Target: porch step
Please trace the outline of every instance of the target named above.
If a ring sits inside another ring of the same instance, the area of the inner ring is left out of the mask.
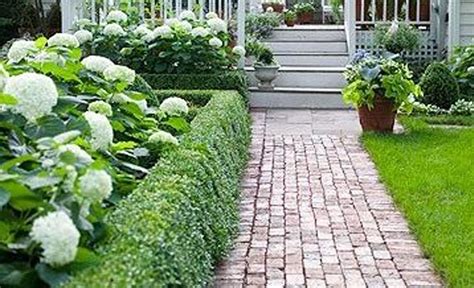
[[[265,43],[271,48],[274,53],[289,52],[310,52],[323,53],[327,52],[334,53],[347,53],[347,46],[346,41],[326,41],[325,39],[321,39],[317,41],[287,40],[289,41],[275,40],[266,40]]]
[[[280,41],[320,41],[320,40],[341,42],[346,41],[346,37],[345,32],[343,26],[329,25],[299,25],[292,27],[281,27],[275,28],[269,40]]]
[[[344,67],[349,61],[349,55],[346,53],[323,53],[301,52],[282,52],[274,54],[279,64],[283,66],[315,67]]]
[[[276,87],[285,87],[308,88],[342,88],[346,83],[343,74],[344,68],[340,67],[292,67],[284,66],[280,68],[278,76],[273,82]],[[257,87],[258,80],[254,76],[254,67],[246,67],[247,74],[249,78],[250,86]]]
[[[341,89],[303,88],[291,87],[277,87],[272,90],[259,90],[256,86],[249,89],[251,93],[250,102],[251,107],[260,108],[300,108],[323,109],[349,109],[350,107],[343,102],[341,94]]]

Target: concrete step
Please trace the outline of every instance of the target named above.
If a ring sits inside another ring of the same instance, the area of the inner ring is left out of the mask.
[[[325,41],[325,39],[321,39],[316,42],[314,41],[302,41],[290,40],[286,41],[276,40],[266,40],[265,43],[271,48],[274,53],[289,52],[295,52],[302,53],[300,52],[323,53],[327,52],[332,53],[347,53],[347,46],[346,41]]]
[[[299,25],[292,27],[283,27],[275,28],[269,40],[284,41],[315,41],[315,42],[323,40],[326,41],[334,41],[341,42],[346,41],[345,31],[343,26],[331,25]]]
[[[274,53],[275,56],[280,65],[285,66],[313,67],[342,67],[346,65],[349,61],[349,57],[347,53],[306,53],[284,52]]]
[[[280,68],[278,76],[273,82],[276,87],[287,87],[310,88],[341,88],[345,86],[346,82],[342,73],[345,69],[341,67],[286,67],[284,66]],[[250,86],[257,87],[258,81],[254,75],[254,67],[246,67],[245,69],[249,78]]]
[[[348,109],[351,107],[343,103],[341,89],[313,89],[307,88],[285,87],[287,88],[278,87],[272,90],[260,90],[257,88],[253,87],[249,89],[251,93],[250,100],[250,106],[256,108],[299,108],[322,109]]]

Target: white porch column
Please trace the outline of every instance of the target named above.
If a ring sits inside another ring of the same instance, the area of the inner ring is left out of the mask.
[[[75,19],[78,0],[61,0],[60,6],[61,4],[62,20],[62,32],[68,32],[72,30],[72,25]]]
[[[245,47],[245,24],[246,10],[245,12],[246,6],[246,0],[238,0],[237,17],[237,22],[238,20],[237,27],[237,39],[238,45]],[[240,68],[244,68],[244,57],[242,57],[239,61],[238,67]],[[228,1],[232,1],[230,0],[225,0]]]
[[[344,10],[344,22],[345,30],[347,41],[347,46],[349,55],[351,56],[355,53],[356,47],[356,5],[355,1],[351,0],[347,0],[345,1]]]
[[[460,1],[458,0],[449,0],[449,12],[448,35],[448,48],[449,54],[452,54],[456,46],[459,45],[460,39],[460,18]]]

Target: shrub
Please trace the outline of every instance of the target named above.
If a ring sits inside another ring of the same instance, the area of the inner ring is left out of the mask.
[[[375,43],[390,52],[395,53],[410,52],[414,50],[419,47],[421,35],[417,28],[408,24],[402,22],[394,21],[391,25],[377,24],[375,30]]]
[[[258,39],[264,39],[269,37],[272,35],[274,28],[280,26],[281,18],[280,14],[272,12],[265,12],[263,13],[251,13],[247,14],[245,24],[245,28],[246,34],[250,37],[254,37]]]
[[[448,65],[454,76],[457,80],[459,85],[461,94],[461,98],[474,101],[474,44],[470,44],[472,45],[457,48],[455,52],[448,62]]]
[[[429,65],[421,79],[420,85],[424,93],[424,96],[422,100],[424,104],[432,104],[444,109],[449,109],[459,98],[459,87],[456,80],[446,65],[442,63],[436,62]]]
[[[239,180],[247,158],[247,149],[250,135],[248,115],[243,101],[236,92],[215,92],[213,97],[192,122],[192,132],[186,135],[178,149],[166,152],[150,175],[129,198],[121,202],[115,211],[107,216],[106,220],[113,228],[108,242],[100,247],[101,264],[78,275],[68,286],[73,287],[100,286],[107,287],[133,286],[140,287],[205,287],[211,278],[213,266],[231,245],[232,236],[238,228],[238,218],[237,201],[239,194]],[[211,94],[204,92],[203,98]]]

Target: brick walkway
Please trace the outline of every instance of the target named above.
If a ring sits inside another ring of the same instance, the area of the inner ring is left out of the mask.
[[[251,158],[244,181],[241,205],[241,230],[229,257],[217,267],[214,287],[432,287],[441,285],[408,229],[407,224],[392,202],[378,178],[373,164],[358,142],[357,136],[359,129],[354,112],[340,111],[329,112],[302,110],[292,111],[271,110],[253,112],[253,139],[251,149]]]

